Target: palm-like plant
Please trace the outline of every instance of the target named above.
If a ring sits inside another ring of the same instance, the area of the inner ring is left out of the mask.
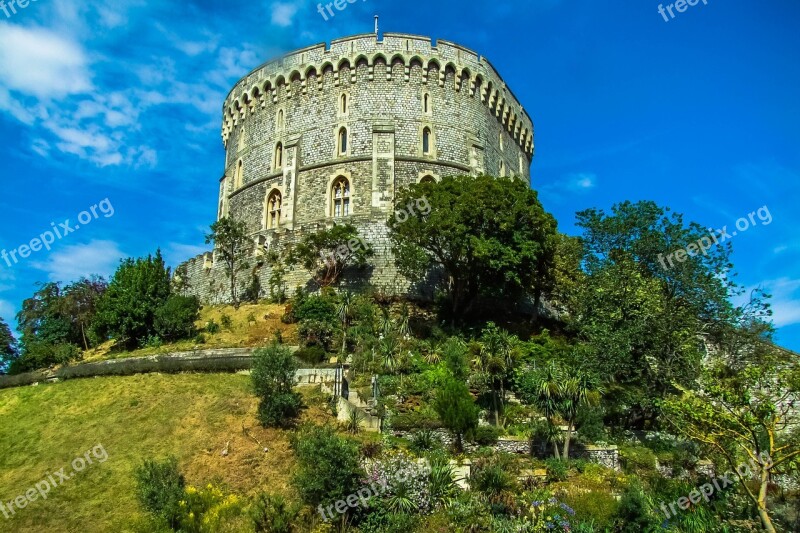
[[[454,469],[449,463],[443,460],[432,460],[429,478],[429,492],[433,507],[443,506],[447,507],[453,502],[460,489],[454,479]]]
[[[347,329],[351,311],[351,307],[355,298],[352,293],[347,291],[340,295],[340,300],[337,311],[338,312],[338,316],[342,325],[342,334],[343,338],[342,345],[342,354],[343,356],[346,350]]]
[[[538,408],[547,419],[549,427],[555,427],[554,418],[559,415],[563,405],[562,400],[562,384],[564,380],[561,370],[553,361],[549,364],[536,370],[530,370],[518,376],[518,391],[523,401]],[[557,442],[551,440],[553,444],[554,456],[560,458]]]
[[[418,510],[418,506],[413,496],[412,488],[408,482],[396,482],[392,488],[392,492],[386,499],[386,505],[389,510],[393,512],[406,513],[412,513]]]
[[[357,409],[352,409],[348,415],[348,419],[346,424],[346,428],[348,432],[354,435],[360,433],[361,429],[361,423],[364,418],[360,411]]]
[[[489,322],[482,332],[481,340],[478,346],[478,353],[473,362],[486,377],[491,389],[492,402],[495,425],[500,425],[499,413],[504,410],[505,398],[505,380],[508,374],[513,368],[516,352],[515,348],[516,342],[516,337],[499,328],[494,323]]]
[[[431,365],[435,365],[442,361],[442,357],[440,351],[440,345],[434,341],[425,341],[424,343],[425,347],[424,351],[425,353],[424,357],[427,363]]]
[[[397,368],[399,361],[399,357],[398,355],[400,347],[400,343],[396,336],[390,335],[380,340],[379,347],[380,354],[383,360],[384,367],[387,371],[392,372]]]

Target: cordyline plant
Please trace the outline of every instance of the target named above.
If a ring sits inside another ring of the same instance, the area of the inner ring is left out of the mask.
[[[755,504],[764,530],[770,532],[776,531],[771,518],[767,493],[770,478],[776,474],[787,473],[797,466],[800,456],[800,366],[790,357],[786,357],[776,348],[759,357],[743,362],[715,361],[702,371],[698,390],[681,389],[684,394],[669,398],[664,403],[664,413],[668,421],[678,432],[703,445],[723,460],[729,470],[735,472],[747,497]],[[750,479],[746,471],[742,473],[736,468],[743,458],[756,466],[753,472],[755,479]]]

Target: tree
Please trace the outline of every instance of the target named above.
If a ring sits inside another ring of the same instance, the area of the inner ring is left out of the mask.
[[[211,232],[206,235],[206,244],[213,243],[216,252],[223,262],[225,272],[230,282],[231,302],[237,310],[240,304],[237,294],[236,279],[238,274],[250,268],[247,259],[252,253],[253,243],[248,235],[246,223],[225,216],[210,226]]]
[[[360,237],[357,229],[352,224],[336,224],[332,227],[305,235],[297,245],[288,252],[287,261],[292,265],[300,265],[310,273],[315,283],[321,288],[332,286],[338,282],[344,270],[349,267],[364,268],[368,263],[368,259],[374,255],[372,248]]]
[[[767,354],[761,353],[747,361],[719,358],[713,361],[700,373],[699,386],[696,390],[682,389],[680,395],[671,396],[664,402],[664,412],[669,423],[678,432],[704,446],[724,463],[741,481],[741,487],[755,506],[764,529],[770,532],[776,532],[769,510],[768,489],[771,476],[788,472],[795,468],[800,457],[800,413],[796,410],[800,402],[800,366],[792,354],[784,356],[778,348],[770,348]],[[753,481],[748,473],[755,474],[755,488],[751,488]],[[741,468],[744,459],[749,462],[748,468]]]
[[[480,373],[484,375],[489,385],[493,411],[494,425],[500,425],[500,414],[504,411],[505,401],[505,381],[507,376],[513,369],[516,354],[514,348],[516,338],[508,332],[497,327],[493,322],[489,322],[482,332],[481,338],[478,347],[478,354],[474,362]]]
[[[463,450],[463,435],[477,426],[479,409],[465,384],[450,376],[444,382],[437,390],[433,405],[442,422],[453,434],[455,441],[455,447],[457,451]]]
[[[518,372],[516,385],[517,393],[522,401],[537,408],[547,420],[549,428],[557,427],[555,420],[560,413],[562,405],[562,386],[564,379],[563,371],[555,362],[551,362],[547,365],[538,369],[526,369]],[[553,439],[553,447],[554,457],[561,459],[557,444],[557,440]]]
[[[387,220],[398,270],[412,281],[421,281],[428,272],[438,269],[443,272],[446,292],[450,300],[453,317],[462,316],[470,311],[477,297],[482,294],[494,296],[507,295],[516,297],[525,292],[538,291],[552,259],[556,220],[542,208],[536,193],[520,180],[487,176],[444,177],[439,183],[426,182],[414,185],[398,194],[396,205],[409,207],[400,217],[397,212]]]
[[[23,301],[22,308],[17,316],[18,328],[21,334],[20,341],[20,354],[9,368],[9,373],[17,373],[67,362],[80,356],[79,346],[83,344],[78,315],[80,314],[74,299],[68,299],[66,290],[61,287],[60,283],[51,282],[38,284],[39,288],[32,297]]]
[[[17,341],[12,334],[10,329],[6,322],[0,316],[0,374],[5,373],[8,371],[10,365],[16,360],[18,356]]]
[[[260,399],[258,411],[261,423],[267,427],[285,426],[295,418],[299,412],[301,402],[299,394],[295,393],[293,389],[297,364],[291,352],[287,347],[275,343],[268,347],[255,350],[253,354],[253,363],[251,375],[255,390]]]
[[[93,333],[99,339],[113,338],[123,347],[130,349],[144,345],[148,338],[156,334],[154,327],[157,310],[165,304],[170,295],[170,270],[164,262],[159,249],[154,256],[149,255],[145,258],[129,258],[122,260],[97,305],[97,311],[92,326]]]
[[[351,309],[354,299],[354,295],[348,291],[344,291],[340,296],[337,312],[342,328],[342,346],[341,353],[344,357],[346,349],[347,331],[349,321],[351,317]]]
[[[89,350],[90,344],[87,335],[97,310],[97,306],[108,285],[102,277],[94,276],[88,278],[82,278],[78,281],[67,286],[64,290],[64,295],[67,311],[72,321],[80,331],[81,339],[85,350]]]
[[[589,349],[586,358],[594,374],[607,377],[611,402],[627,425],[643,426],[652,423],[658,415],[656,400],[671,391],[674,383],[689,387],[697,374],[703,356],[730,331],[743,323],[759,322],[771,312],[757,293],[749,306],[735,307],[729,301],[742,293],[733,280],[730,242],[715,245],[704,226],[696,223],[685,223],[682,216],[649,202],[624,202],[612,207],[612,214],[593,209],[578,213],[577,227],[582,228],[584,282],[574,286],[577,290],[569,316],[570,325]],[[682,262],[674,261],[671,268],[665,259],[679,249],[696,250]],[[699,253],[701,243],[706,253]]]

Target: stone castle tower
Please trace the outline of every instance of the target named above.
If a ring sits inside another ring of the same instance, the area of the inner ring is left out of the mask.
[[[219,183],[218,218],[228,216],[245,221],[260,255],[265,247],[282,246],[297,240],[305,233],[344,222],[352,223],[375,251],[373,266],[363,279],[385,292],[407,292],[409,283],[394,269],[385,223],[394,208],[395,192],[413,183],[459,174],[515,176],[528,182],[533,149],[533,122],[487,59],[453,42],[388,32],[380,39],[374,34],[356,35],[298,50],[258,67],[234,85],[223,105],[222,138],[226,151],[225,171]],[[221,263],[216,265],[211,251],[185,263],[192,292],[208,303],[225,301],[229,296]],[[286,281],[289,289],[309,281],[305,271],[292,271]],[[266,288],[270,268],[263,263],[254,272]]]

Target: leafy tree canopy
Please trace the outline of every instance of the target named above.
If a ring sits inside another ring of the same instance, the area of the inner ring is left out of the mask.
[[[413,281],[420,281],[432,268],[439,268],[444,274],[454,316],[460,316],[469,312],[479,294],[519,296],[521,292],[541,292],[550,282],[546,279],[555,249],[556,220],[542,208],[535,191],[518,179],[468,176],[446,177],[438,183],[427,182],[413,185],[399,193],[396,204],[398,211],[390,217],[388,223],[398,269]]]

